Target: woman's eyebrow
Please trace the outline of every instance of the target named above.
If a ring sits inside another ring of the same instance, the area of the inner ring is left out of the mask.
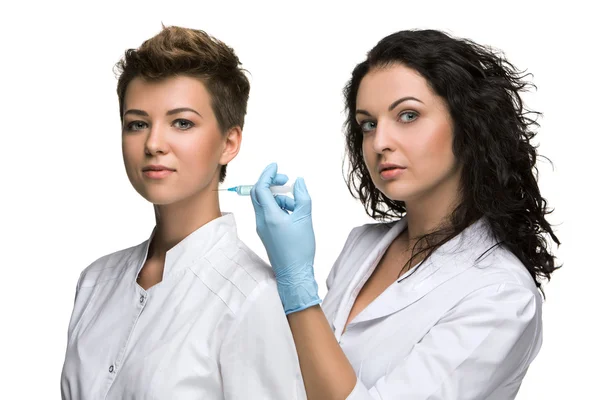
[[[388,107],[388,111],[391,111],[400,104],[405,101],[412,100],[419,102],[423,104],[423,102],[417,98],[411,96],[407,96],[399,99],[395,101]]]
[[[183,108],[178,108],[170,110],[165,114],[167,115],[171,115],[183,112],[188,112],[186,111],[192,112],[196,114],[201,117],[202,117],[200,113],[193,109],[192,108],[182,107]],[[129,109],[122,115],[124,116],[128,114],[130,114],[142,116],[148,116],[150,115],[146,112],[142,110],[136,109]]]
[[[171,115],[183,112],[188,112],[186,111],[192,112],[196,114],[202,118],[201,114],[199,113],[195,110],[191,108],[185,107],[181,107],[183,108],[178,108],[170,110],[165,114],[167,115]]]
[[[126,111],[125,111],[123,115],[124,116],[128,114],[130,114],[142,116],[149,116],[148,113],[142,110],[136,109],[130,109]]]
[[[398,100],[394,101],[388,108],[388,111],[391,111],[400,104],[405,101],[412,100],[419,102],[423,104],[424,104],[423,101],[422,101],[415,97],[409,96],[398,99]],[[362,114],[367,116],[371,116],[371,115],[368,111],[360,109],[355,110],[355,114]]]

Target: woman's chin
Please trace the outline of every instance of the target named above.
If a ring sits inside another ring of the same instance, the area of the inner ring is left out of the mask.
[[[399,187],[402,185],[395,185],[392,183],[386,183],[382,184],[378,184],[377,187],[382,194],[389,199],[393,201],[406,201],[406,199],[410,198],[412,194],[412,191],[405,187]]]
[[[177,197],[172,194],[164,193],[142,193],[138,191],[139,194],[146,200],[151,203],[155,206],[166,206],[177,203],[183,199]]]

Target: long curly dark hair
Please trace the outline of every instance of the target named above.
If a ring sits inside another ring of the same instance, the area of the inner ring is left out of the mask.
[[[345,126],[347,159],[349,166],[346,183],[352,194],[362,202],[368,214],[377,220],[395,219],[406,214],[405,202],[389,199],[374,186],[363,158],[361,129],[356,120],[356,102],[359,86],[364,76],[372,69],[400,63],[416,71],[425,78],[433,91],[445,101],[453,121],[453,152],[458,162],[463,165],[461,179],[461,201],[450,216],[446,225],[420,238],[425,245],[412,255],[410,262],[420,254],[427,258],[436,249],[482,217],[486,218],[497,241],[516,255],[528,270],[540,291],[543,278],[549,280],[552,272],[558,268],[545,236],[549,236],[556,244],[560,243],[545,216],[551,212],[537,185],[536,148],[531,142],[536,133],[538,112],[525,109],[520,93],[534,86],[524,79],[529,75],[516,69],[500,52],[465,39],[457,39],[437,30],[409,30],[395,33],[383,38],[368,54],[366,60],[356,66],[344,90],[347,114]]]

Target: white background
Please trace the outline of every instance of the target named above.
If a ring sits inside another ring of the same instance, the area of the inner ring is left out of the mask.
[[[316,272],[321,294],[325,295],[325,279],[351,228],[370,221],[359,202],[350,196],[343,181],[343,105],[341,91],[355,64],[384,36],[400,29],[435,28],[502,49],[510,60],[533,73],[538,90],[525,96],[528,106],[544,113],[538,138],[540,153],[552,159],[554,167],[543,161],[539,164],[541,192],[556,210],[550,217],[563,244],[557,253],[564,266],[546,287],[547,301],[544,307],[545,342],[522,386],[518,399],[593,398],[596,394],[599,357],[596,286],[600,277],[595,232],[599,221],[595,205],[598,180],[595,169],[598,140],[598,25],[590,6],[577,1],[561,2],[555,7],[543,2],[392,1],[271,3],[218,1],[120,2],[88,5],[47,2],[1,5],[1,132],[0,151],[2,156],[0,242],[0,399],[59,399],[59,381],[66,343],[66,333],[79,272],[98,257],[145,240],[154,225],[152,207],[131,188],[122,165],[116,81],[111,68],[124,52],[160,31],[161,23],[203,29],[233,47],[251,75],[252,86],[241,154],[229,165],[227,184],[252,184],[269,161],[278,161],[281,171],[293,176],[304,176],[313,199],[317,243]],[[251,200],[227,193],[222,196],[222,210],[235,212],[241,238],[263,258],[267,257],[256,234]]]

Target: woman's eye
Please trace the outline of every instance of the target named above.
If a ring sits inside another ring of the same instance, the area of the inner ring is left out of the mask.
[[[399,117],[400,120],[405,123],[409,123],[417,119],[418,115],[416,112],[411,111],[408,111],[401,113]]]
[[[133,121],[126,125],[128,131],[138,131],[144,129],[147,125],[145,122],[141,121]]]
[[[179,120],[175,120],[174,123],[175,127],[182,130],[187,130],[193,127],[194,125],[191,121],[183,119],[177,119]]]
[[[360,123],[359,124],[361,129],[363,133],[367,133],[372,131],[376,129],[377,124],[373,121],[364,121]]]

